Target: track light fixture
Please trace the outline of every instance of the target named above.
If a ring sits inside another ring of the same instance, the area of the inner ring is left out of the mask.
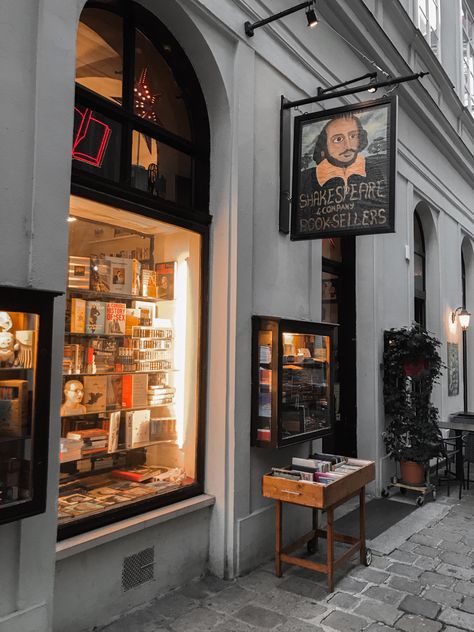
[[[313,7],[315,0],[308,0],[286,10],[276,14],[268,18],[252,23],[248,21],[244,23],[245,32],[248,37],[253,37],[255,29],[286,16],[296,12],[302,9],[306,9],[306,15],[309,28],[313,28],[319,23]]]
[[[376,87],[377,81],[377,73],[374,73],[370,79],[370,87],[366,90],[370,93],[375,93],[377,90],[377,85]]]

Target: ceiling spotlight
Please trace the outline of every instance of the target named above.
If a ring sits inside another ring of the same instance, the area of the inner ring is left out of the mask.
[[[370,93],[375,93],[377,90],[377,75],[375,72],[375,74],[371,76],[369,83],[372,84],[367,90]]]
[[[310,28],[314,28],[318,23],[318,19],[315,12],[313,8],[309,8],[306,12],[307,21]]]

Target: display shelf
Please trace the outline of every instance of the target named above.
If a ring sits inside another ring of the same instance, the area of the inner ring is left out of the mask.
[[[68,288],[68,294],[78,294],[82,297],[87,297],[96,300],[105,298],[122,299],[122,301],[115,301],[120,302],[128,300],[134,300],[155,303],[156,301],[163,300],[156,297],[146,296],[108,292],[102,292],[88,289],[74,288]]]
[[[126,453],[131,450],[135,450],[152,447],[159,444],[164,444],[177,445],[177,439],[163,439],[132,447],[123,447],[113,451],[114,452],[108,452],[104,451],[99,453],[82,456],[77,459],[73,459],[66,461],[61,461],[60,464],[62,466],[67,464],[89,459],[94,460],[99,460],[110,456],[116,454]]]
[[[120,337],[122,338],[126,336],[131,336],[128,334],[116,333],[112,334],[100,333],[85,333],[65,331],[65,335],[70,336],[76,336],[92,338],[104,337],[111,338],[115,338]]]
[[[137,371],[117,371],[107,372],[85,373],[72,373],[62,374],[62,378],[70,378],[76,376],[96,376],[119,375],[151,374],[164,373],[175,373],[179,372],[179,369],[153,369],[155,370]]]
[[[111,409],[103,411],[97,411],[82,413],[75,415],[69,415],[61,416],[61,419],[74,419],[81,418],[85,416],[98,415],[106,415],[115,412],[127,412],[139,410],[147,410],[147,409],[163,407],[172,405],[176,402],[172,401],[167,403],[161,404],[157,404],[142,406],[138,406],[127,408],[121,408]]]

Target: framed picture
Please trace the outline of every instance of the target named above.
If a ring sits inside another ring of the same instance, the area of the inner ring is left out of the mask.
[[[69,256],[68,275],[68,287],[76,289],[89,289],[90,281],[90,258],[88,257]]]
[[[458,344],[453,342],[447,342],[447,356],[448,378],[448,396],[455,396],[459,394],[459,359]]]
[[[394,232],[396,133],[396,97],[387,97],[380,100],[303,115],[295,118],[292,197],[291,240],[303,240],[352,235]]]

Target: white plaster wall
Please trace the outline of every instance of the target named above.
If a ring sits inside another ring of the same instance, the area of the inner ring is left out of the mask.
[[[126,612],[161,595],[170,590],[204,574],[207,570],[209,534],[210,509],[204,509],[144,530],[59,561],[56,565],[54,622],[53,632],[82,632],[119,618]],[[154,547],[154,579],[134,588],[124,591],[122,584],[123,559],[150,547]]]

